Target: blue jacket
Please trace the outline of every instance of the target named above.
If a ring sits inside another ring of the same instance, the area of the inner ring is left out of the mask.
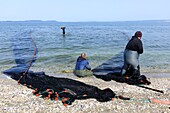
[[[83,70],[88,69],[86,70],[91,70],[91,68],[88,61],[80,56],[79,56],[76,63],[75,70]]]

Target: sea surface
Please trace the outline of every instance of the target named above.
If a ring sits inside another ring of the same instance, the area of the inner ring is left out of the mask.
[[[148,73],[170,73],[170,22],[166,21],[136,21],[114,22],[66,22],[44,21],[31,21],[15,22],[10,21],[6,22],[0,22],[0,70],[1,72],[12,67],[16,65],[16,59],[29,58],[34,57],[34,52],[26,52],[30,48],[35,51],[35,43],[37,48],[36,61],[31,65],[31,70],[38,71],[44,71],[48,74],[61,74],[65,70],[73,70],[75,66],[76,58],[83,52],[85,52],[92,68],[95,68],[109,59],[123,52],[126,45],[128,41],[135,32],[139,30],[142,31],[143,35],[142,40],[144,48],[144,53],[140,56],[140,60],[141,72]],[[62,33],[61,26],[66,26],[66,33],[64,36]],[[20,54],[17,55],[16,50],[20,51]]]

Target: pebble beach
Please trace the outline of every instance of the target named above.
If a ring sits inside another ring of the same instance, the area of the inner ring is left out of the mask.
[[[163,104],[151,102],[148,100],[152,98],[164,101],[169,101],[170,99],[170,78],[168,77],[164,78],[160,77],[152,77],[151,73],[149,79],[151,82],[151,84],[145,87],[153,88],[154,89],[161,90],[164,92],[163,94],[158,92],[132,85],[129,85],[125,83],[119,83],[112,80],[112,81],[107,82],[102,80],[95,77],[77,78],[79,77],[71,76],[67,76],[73,79],[83,82],[87,84],[95,86],[101,89],[109,88],[113,91],[118,95],[122,95],[123,97],[127,97],[132,99],[128,100],[115,99],[111,101],[105,102],[99,102],[95,99],[76,100],[71,104],[73,105],[64,106],[61,101],[44,100],[43,98],[37,97],[32,94],[32,89],[30,89],[24,86],[20,85],[17,84],[17,81],[4,77],[0,77],[0,112],[5,113],[107,113],[143,113],[169,113],[170,111],[170,105],[168,104]]]

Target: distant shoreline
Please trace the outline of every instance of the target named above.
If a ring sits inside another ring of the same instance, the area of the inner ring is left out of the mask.
[[[100,22],[98,23],[103,22],[109,22],[107,23],[112,22],[170,22],[170,19],[166,19],[164,20],[131,20],[117,21],[64,21],[50,20],[8,20],[0,21],[1,22],[60,22],[58,23],[62,22],[65,23],[69,22],[71,23],[74,22],[72,23],[76,22],[74,23],[80,22],[84,23],[89,22],[96,22],[96,23]]]

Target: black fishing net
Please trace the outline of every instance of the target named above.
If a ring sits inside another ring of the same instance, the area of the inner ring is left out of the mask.
[[[17,35],[14,37],[12,47],[15,59],[16,65],[10,69],[4,71],[3,73],[6,74],[16,81],[18,81],[18,84],[21,84],[28,87],[29,88],[33,89],[33,94],[37,96],[41,96],[42,98],[56,100],[61,100],[64,105],[69,105],[76,99],[83,99],[94,98],[101,102],[104,102],[112,100],[115,96],[115,93],[110,89],[109,88],[102,90],[94,86],[90,85],[74,80],[66,78],[61,78],[49,76],[47,75],[43,72],[34,72],[29,70],[31,66],[35,61],[36,60],[37,48],[35,43],[32,37],[32,32],[24,32],[24,33]]]
[[[123,52],[120,52],[120,53],[116,55],[110,59],[100,65],[94,69],[93,68],[93,73],[96,77],[106,81],[110,81],[113,80],[118,82],[125,83],[132,85],[139,85],[143,84],[148,85],[152,83],[146,79],[148,78],[144,75],[140,75],[138,78],[134,78],[132,77],[133,75],[133,69],[131,68],[128,69],[125,75],[126,76],[122,76],[121,74],[121,70],[123,65]]]
[[[94,86],[90,85],[74,80],[66,78],[60,78],[46,75],[44,72],[30,72],[24,75],[21,73],[14,73],[10,75],[12,75],[11,78],[15,80],[19,80],[18,83],[28,87],[34,89],[33,94],[37,96],[41,96],[42,98],[56,100],[61,100],[64,105],[69,105],[76,99],[83,99],[94,98],[99,101],[102,102],[110,101],[111,99],[115,97],[115,93],[110,89],[109,88],[102,90]]]

